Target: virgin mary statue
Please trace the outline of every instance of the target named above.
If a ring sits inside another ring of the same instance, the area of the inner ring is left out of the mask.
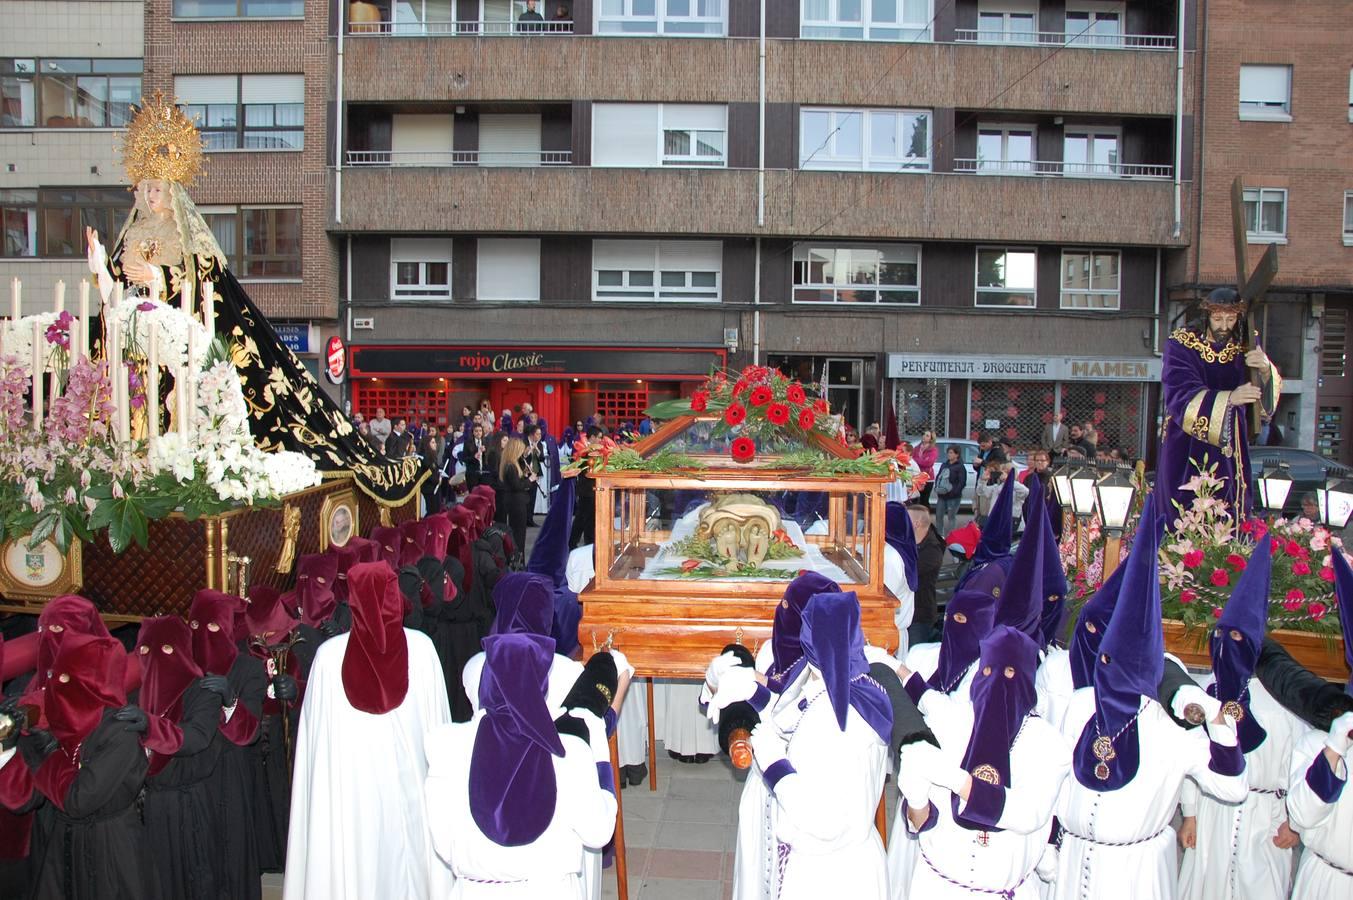
[[[176,305],[189,285],[194,306],[200,310],[206,284],[214,287],[216,335],[224,344],[239,373],[255,442],[263,450],[292,450],[309,455],[326,478],[353,472],[361,488],[385,505],[399,505],[417,490],[424,474],[416,457],[392,462],[377,456],[311,374],[287,348],[237,280],[211,230],[194,205],[187,190],[200,173],[204,162],[200,133],[182,110],[158,93],[145,102],[129,126],[124,145],[124,162],[136,198],[108,258],[109,273],[139,293]]]

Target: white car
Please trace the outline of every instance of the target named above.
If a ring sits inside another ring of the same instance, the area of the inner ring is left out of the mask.
[[[939,465],[947,459],[948,447],[958,447],[961,461],[965,468],[967,477],[963,490],[960,508],[971,510],[978,476],[973,467],[981,452],[977,442],[967,438],[936,438],[936,446],[941,450],[936,463],[932,468],[931,475],[934,479],[938,474]],[[1017,477],[1027,466],[1021,459],[1012,459],[1014,471]],[[933,508],[938,500],[933,489],[930,498],[930,504]]]

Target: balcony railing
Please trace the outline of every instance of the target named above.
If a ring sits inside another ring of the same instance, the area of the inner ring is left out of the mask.
[[[1176,37],[1169,35],[1098,34],[1081,31],[1071,32],[1016,31],[971,29],[955,29],[955,41],[989,44],[1022,45],[1057,45],[1095,49],[1122,49],[1173,50],[1176,45]]]
[[[987,160],[971,159],[954,159],[954,172],[964,174],[1018,175],[1153,180],[1171,179],[1173,175],[1173,165],[1110,163],[1070,163],[1059,161]]]
[[[471,37],[502,36],[572,35],[573,31],[573,20],[517,21],[448,21],[382,20],[378,19],[365,21],[349,21],[349,34],[412,37],[467,36]]]
[[[349,150],[346,155],[346,162],[349,166],[438,168],[445,167],[524,167],[565,166],[571,164],[572,151],[482,151],[478,150],[448,151],[357,151]]]

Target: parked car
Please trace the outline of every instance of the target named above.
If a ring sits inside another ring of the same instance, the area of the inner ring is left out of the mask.
[[[1265,468],[1285,463],[1293,480],[1293,484],[1284,504],[1282,514],[1288,517],[1301,514],[1302,497],[1326,486],[1327,480],[1331,478],[1347,478],[1353,475],[1353,469],[1311,451],[1285,447],[1251,447],[1250,458],[1251,477],[1250,482],[1257,511],[1259,494],[1258,479]]]
[[[960,508],[971,511],[976,484],[975,472],[972,467],[980,455],[980,450],[977,442],[970,439],[950,438],[936,438],[936,445],[940,451],[937,461],[930,474],[932,478],[937,475],[939,464],[947,459],[947,449],[951,446],[958,447],[961,461],[966,468],[968,477],[964,486]],[[1012,459],[1013,467],[1016,476],[1028,466],[1023,456],[1017,456]],[[932,507],[936,505],[937,499],[932,490],[930,501]]]

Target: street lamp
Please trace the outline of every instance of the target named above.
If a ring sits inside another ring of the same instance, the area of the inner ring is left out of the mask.
[[[1324,487],[1316,490],[1321,521],[1332,530],[1344,529],[1353,513],[1353,481],[1342,479],[1336,482],[1332,477]]]
[[[1069,529],[1069,520],[1071,516],[1072,496],[1070,477],[1072,470],[1071,464],[1064,462],[1051,472],[1051,476],[1055,498],[1062,511],[1062,527],[1063,533]]]
[[[1077,561],[1078,569],[1083,569],[1085,564],[1084,555],[1084,536],[1089,517],[1093,514],[1095,505],[1095,492],[1096,470],[1088,464],[1074,467],[1069,476],[1069,482],[1071,490],[1071,504],[1077,523]]]
[[[1135,494],[1135,486],[1121,468],[1116,468],[1095,484],[1095,492],[1100,516],[1107,533],[1102,576],[1107,579],[1117,567],[1120,561],[1122,534],[1126,526]]]
[[[1274,466],[1264,469],[1257,480],[1260,506],[1270,512],[1270,520],[1282,510],[1292,487],[1293,481],[1287,463],[1279,463]]]

